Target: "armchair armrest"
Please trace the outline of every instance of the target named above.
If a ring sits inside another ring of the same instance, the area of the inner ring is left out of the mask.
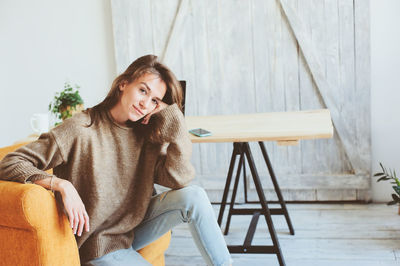
[[[0,209],[2,213],[0,216],[0,225],[14,228],[25,229],[48,230],[50,225],[50,220],[61,220],[56,209],[54,196],[44,188],[40,186],[32,184],[24,184],[8,181],[0,181]]]
[[[78,248],[67,218],[60,207],[57,204],[53,194],[42,187],[34,184],[24,184],[7,181],[0,181],[0,250],[2,250],[5,265],[80,265]]]

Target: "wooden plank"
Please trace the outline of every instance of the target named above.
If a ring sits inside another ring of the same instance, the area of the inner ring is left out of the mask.
[[[323,33],[326,39],[325,46],[325,73],[327,81],[335,89],[338,102],[344,102],[346,91],[340,84],[340,65],[343,60],[348,60],[339,56],[339,45],[342,37],[339,32],[339,20],[340,20],[337,0],[326,0],[323,4],[324,15],[323,19],[326,25],[325,28],[330,30],[325,30]],[[329,146],[328,150],[331,155],[327,155],[329,156],[327,167],[338,173],[349,173],[353,171],[352,167],[346,156],[346,152],[341,144],[340,140],[336,135],[335,141]]]
[[[398,265],[398,262],[391,260],[378,261],[364,260],[351,260],[353,259],[346,260],[340,259],[342,260],[312,259],[300,259],[296,258],[294,259],[285,257],[285,261],[286,265],[307,266],[318,266],[322,265],[327,266],[337,266],[339,262],[341,266],[342,265],[363,266],[393,266]],[[274,266],[278,266],[279,264],[276,259],[271,255],[268,256],[264,255],[250,255],[233,254],[232,257],[234,261],[234,265],[241,266],[246,266],[250,265],[261,266],[265,265]],[[204,261],[199,254],[196,256],[176,256],[170,255],[166,257],[166,265],[177,266],[188,266],[186,265],[200,266],[204,265]]]
[[[356,201],[357,199],[357,190],[355,189],[329,189],[331,190],[325,189],[317,189],[316,192],[317,201]]]
[[[395,261],[395,257],[393,251],[398,248],[397,243],[400,239],[392,240],[391,239],[377,240],[362,239],[362,240],[353,239],[350,241],[347,239],[304,239],[293,238],[289,239],[283,238],[278,239],[285,258],[300,259],[314,260],[323,259],[334,261],[349,260],[370,260],[377,262],[384,260],[389,261]],[[181,238],[179,242],[172,245],[173,239],[170,247],[167,252],[167,255],[178,256],[200,256],[199,252],[195,247],[192,239],[188,238]],[[244,236],[232,237],[230,233],[226,238],[226,242],[233,245],[238,244],[243,240]],[[268,244],[269,241],[260,238],[256,238],[252,241],[254,245]]]
[[[200,137],[190,135],[192,143],[236,142],[276,140],[293,140],[306,139],[331,138],[333,133],[333,128],[331,122],[329,110],[324,109],[322,110],[317,110],[290,112],[260,113],[252,114],[231,115],[209,116],[186,117],[187,129],[203,128],[212,132],[212,136]]]
[[[253,27],[252,42],[253,64],[254,72],[253,77],[255,104],[256,112],[267,112],[278,111],[277,109],[283,98],[276,95],[272,96],[276,90],[276,87],[274,83],[274,74],[276,70],[275,64],[276,60],[276,54],[274,54],[274,43],[278,36],[278,29],[275,28],[278,22],[275,18],[277,9],[274,1],[266,0],[268,1],[258,1],[252,2],[252,15]]]
[[[301,109],[300,103],[299,82],[298,75],[299,71],[298,44],[294,35],[290,28],[290,26],[281,11],[278,5],[275,6],[279,11],[280,17],[280,24],[282,37],[281,44],[278,48],[280,51],[279,61],[282,61],[283,74],[284,107],[286,111],[296,111]],[[297,147],[290,147],[298,145],[296,142],[286,142],[284,146],[283,143],[278,143],[279,148],[276,149],[277,155],[276,160],[280,162],[279,165],[280,173],[285,174],[298,173],[302,171],[302,150]]]
[[[271,104],[272,110],[274,112],[278,112],[287,111],[285,91],[285,82],[286,78],[285,73],[285,68],[290,64],[294,64],[294,62],[289,62],[283,60],[286,52],[284,46],[288,46],[283,42],[288,33],[283,22],[283,15],[276,1],[268,3],[267,8],[271,10],[271,14],[270,18],[267,18],[267,23],[271,23],[272,31],[269,31],[266,37],[271,40],[270,44],[271,46],[269,53],[271,64],[270,72],[267,74],[271,76],[271,82],[270,87],[266,87],[266,89],[271,91],[269,97],[268,104]],[[279,162],[279,166],[284,172],[288,173],[288,158],[287,149],[281,147],[279,148],[275,145],[271,145],[271,143],[266,142],[267,146],[266,147],[273,162]],[[256,163],[262,163],[262,156],[259,148],[255,150],[252,146],[252,151],[254,155]]]
[[[173,28],[174,22],[179,8],[180,0],[171,0],[167,1],[157,0],[148,1],[151,6],[151,21],[152,19],[151,29],[148,29],[151,34],[152,38],[152,44],[154,48],[154,53],[161,58],[162,54],[166,47],[171,32]],[[137,33],[132,34],[137,38],[141,38],[143,36],[137,35]],[[171,67],[176,71],[178,70],[175,65]],[[132,19],[139,23],[135,17],[132,17]]]
[[[191,83],[186,92],[186,116],[192,116],[198,114],[204,114],[204,106],[208,101],[204,89],[210,87],[210,81],[211,75],[210,64],[208,55],[207,32],[207,3],[204,1],[191,1],[191,11],[193,15],[191,21],[191,29],[188,33],[192,36],[193,42],[193,55],[194,61],[193,66],[195,70],[194,76],[192,80],[186,80]],[[202,158],[207,156],[206,146],[195,144],[193,146],[192,161],[197,173],[205,173],[204,165],[206,164],[202,163]],[[215,152],[210,155],[215,156]],[[213,165],[209,165],[209,167],[213,167]]]
[[[238,254],[233,254],[232,257],[235,263],[234,265],[241,266],[255,265],[258,266],[266,265],[273,266],[278,266],[279,264],[276,259],[271,256],[261,255],[245,256]],[[199,256],[167,256],[166,259],[166,265],[177,266],[185,266],[187,265],[200,266],[204,265],[204,260]],[[285,258],[286,265],[307,266],[318,266],[322,265],[327,266],[338,266],[338,260],[314,259],[297,259]],[[393,266],[398,265],[398,262],[385,260],[383,261],[359,260],[355,261],[356,260],[340,260],[340,265],[365,266]]]
[[[340,142],[338,135],[334,133],[333,140],[322,140],[301,142],[300,144],[302,155],[302,173],[316,173],[316,172],[329,174],[332,173],[349,173],[351,169],[346,171],[343,170],[343,164],[349,165],[348,160]],[[325,35],[329,34],[324,28],[326,19],[323,17],[324,11],[323,6],[323,2],[319,1],[302,1],[296,5],[291,1],[291,7],[296,10],[296,14],[301,18],[305,26],[308,35],[312,39],[309,41],[316,45],[315,48],[321,56],[325,53],[324,47],[331,44],[325,42]],[[308,67],[303,57],[301,50],[299,48],[299,63],[300,103],[302,109],[315,109],[324,106],[323,101],[313,80]],[[329,31],[335,32],[336,26],[332,26]],[[332,18],[335,14],[329,14],[326,15]],[[324,59],[321,63],[325,63]]]
[[[292,236],[287,233],[287,227],[283,217],[274,216],[274,224],[279,236],[280,245],[288,265],[367,265],[371,266],[380,265],[397,265],[400,250],[398,245],[400,228],[399,217],[396,213],[396,207],[380,204],[288,204],[289,211],[296,228],[296,235]],[[181,224],[173,229],[172,241],[166,253],[166,258],[168,265],[202,265],[204,262],[192,239],[187,224]],[[234,216],[232,220],[229,235],[224,237],[229,244],[242,242],[251,217],[241,216]],[[251,262],[255,265],[277,265],[276,256],[256,254],[233,254],[234,265],[246,265]],[[271,240],[266,233],[267,228],[264,220],[259,221],[253,243],[267,243]],[[214,206],[214,212],[218,213],[218,206]],[[248,203],[245,207],[252,207]]]
[[[165,45],[160,57],[160,60],[171,66],[175,64],[177,59],[176,53],[178,52],[181,47],[182,43],[182,39],[184,35],[187,20],[187,16],[189,11],[189,0],[180,0],[178,6],[176,15],[173,20]]]
[[[316,192],[316,190],[312,188],[310,189],[295,189],[289,188],[291,189],[281,189],[281,192],[285,202],[291,202],[306,201],[313,202],[317,201]],[[278,198],[275,190],[273,189],[263,189],[264,193],[267,200],[268,201],[278,201]],[[258,201],[258,196],[256,192],[256,189],[252,188],[251,188],[249,189],[248,190],[248,200],[251,201]],[[216,201],[217,202],[221,201],[220,200],[220,199]]]
[[[254,78],[255,106],[257,112],[264,112],[285,111],[284,76],[284,68],[285,62],[279,58],[283,53],[281,46],[282,42],[282,16],[275,0],[257,1],[250,1],[252,4],[252,17],[253,21],[252,34]],[[275,144],[267,141],[265,145],[272,160],[282,163],[287,161],[287,155],[283,152],[279,152]],[[253,153],[255,162],[260,163],[263,159],[261,153],[257,147]]]
[[[221,6],[223,2],[210,0],[208,1],[193,1],[198,5],[204,10],[203,18],[204,28],[204,47],[198,47],[205,50],[196,57],[199,59],[197,66],[201,69],[207,68],[204,74],[198,71],[196,74],[199,78],[198,96],[197,105],[197,115],[201,115],[222,114],[225,110],[224,104],[221,104],[222,98],[228,107],[232,104],[225,99],[224,81],[225,79],[224,56],[225,58],[221,33],[223,32],[222,23],[221,12],[224,12]],[[200,145],[200,149],[201,173],[205,173],[209,174],[216,173],[226,173],[226,168],[222,167],[228,165],[232,150],[232,144],[228,143],[221,145],[212,143]],[[196,17],[195,20],[202,19]],[[196,30],[193,34],[197,34]],[[204,79],[204,81],[199,80]]]
[[[277,145],[280,146],[295,146],[299,144],[299,141],[297,140],[287,140],[283,141],[277,141]],[[290,159],[289,161],[291,161]],[[294,162],[296,162],[295,160]]]
[[[338,46],[339,60],[341,61],[339,65],[339,76],[340,100],[339,105],[341,113],[346,113],[346,118],[353,123],[347,123],[349,131],[349,141],[351,141],[353,146],[353,150],[357,153],[358,165],[357,169],[354,169],[356,173],[366,172],[362,167],[362,163],[359,154],[357,146],[355,122],[359,119],[359,110],[356,104],[359,100],[355,92],[355,71],[354,38],[354,14],[353,1],[343,0],[338,0],[337,6],[339,19],[339,35],[340,41]]]
[[[152,24],[151,17],[150,1],[143,1],[137,0],[133,1],[127,0],[111,0],[112,21],[114,36],[114,50],[117,69],[117,73],[121,73],[137,58],[145,54],[154,53],[151,33],[150,35]],[[140,41],[137,40],[136,36],[141,36]],[[132,19],[133,16],[136,19]]]
[[[324,141],[321,145],[320,141],[312,141],[300,142],[300,146],[302,154],[302,166],[301,173],[324,172],[328,167],[330,161],[340,161],[338,158],[332,159],[332,157],[337,154],[332,153],[331,146],[333,146],[331,139],[329,142]],[[301,51],[300,47],[298,47],[299,54],[298,57],[299,71],[298,75],[299,83],[300,105],[301,109],[315,109],[322,108],[323,104],[315,84],[312,79],[309,69]],[[311,5],[311,1],[303,1],[300,3],[290,1],[291,6],[302,19],[305,25],[307,25],[306,30],[310,37],[311,33],[311,23],[309,20],[314,16],[310,13],[318,12]],[[321,146],[323,146],[327,152],[321,152]],[[336,139],[338,136],[334,134],[333,138]],[[328,168],[334,173],[335,169]],[[318,160],[318,164],[314,163]],[[323,24],[323,21],[318,22]]]
[[[214,87],[207,88],[209,97],[208,102],[205,106],[209,115],[220,114],[229,114],[252,113],[256,111],[254,83],[254,76],[252,38],[253,31],[251,1],[240,1],[222,0],[216,1],[216,29],[210,32],[217,33],[217,35],[209,36],[209,48],[210,52],[209,56],[216,56],[215,67],[220,69],[216,72],[211,73],[214,82]],[[217,161],[213,162],[216,168],[210,169],[210,173],[216,173],[215,169],[219,169],[220,173],[226,173],[227,168],[220,167],[230,160],[232,150],[232,143],[221,145],[215,145],[215,155],[208,152],[208,160],[212,160],[211,156],[216,157]],[[217,46],[211,46],[217,42]],[[240,9],[240,16],[237,15]],[[213,5],[207,7],[211,9]],[[212,37],[216,38],[211,41]]]
[[[220,0],[219,18],[220,32],[218,38],[224,45],[220,51],[224,57],[222,63],[222,77],[214,77],[220,80],[220,84],[229,89],[222,91],[223,100],[224,104],[219,104],[219,108],[223,114],[233,114],[250,113],[255,112],[254,80],[253,75],[254,70],[252,62],[253,57],[251,39],[252,41],[252,33],[250,1],[242,1]],[[240,9],[240,20],[237,15]]]
[[[370,185],[367,189],[357,189],[357,200],[368,202],[368,203],[372,201],[372,193]]]
[[[314,81],[317,85],[325,104],[332,114],[332,120],[339,135],[353,168],[357,172],[361,169],[357,151],[352,146],[351,135],[350,130],[345,122],[342,118],[340,111],[337,106],[331,86],[326,80],[324,73],[322,71],[318,56],[315,55],[314,49],[310,42],[310,39],[305,30],[303,24],[291,7],[287,4],[287,0],[280,0],[279,2],[294,33],[299,44],[312,75]]]
[[[370,0],[365,0],[363,1],[354,1],[354,9],[355,61],[355,92],[357,99],[354,103],[357,110],[357,119],[355,119],[356,135],[356,141],[362,168],[368,176],[371,172],[371,107],[370,102],[371,78],[370,49]]]
[[[395,257],[396,263],[399,263],[400,261],[400,250],[394,250],[393,253],[394,251],[394,255]]]
[[[346,186],[346,189],[369,189],[370,178],[363,175],[353,175],[349,174],[345,175],[339,174],[340,175],[308,174],[300,174],[292,173],[294,174],[282,175],[277,177],[281,189],[342,189]],[[202,186],[207,189],[213,190],[218,189],[224,189],[225,175],[213,173],[209,175],[197,175],[197,182]],[[264,188],[273,188],[269,175],[265,174],[259,174]],[[250,188],[254,188],[254,184],[250,180]],[[257,167],[261,169],[264,167]],[[249,172],[246,173],[250,176]]]

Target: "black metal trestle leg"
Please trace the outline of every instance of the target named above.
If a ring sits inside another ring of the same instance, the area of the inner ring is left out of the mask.
[[[227,222],[225,229],[225,234],[227,234],[229,230],[231,215],[253,215],[244,243],[240,246],[236,246],[228,245],[228,248],[231,253],[251,253],[276,254],[280,265],[285,265],[284,259],[280,247],[271,216],[275,214],[283,214],[281,209],[270,210],[268,206],[257,170],[248,143],[244,142],[245,143],[234,143],[234,148],[232,154],[231,160],[220,209],[218,217],[218,224],[221,226],[223,215],[227,201],[229,190],[233,175],[236,160],[236,156],[240,155],[240,159],[235,180],[234,188],[232,194],[229,211]],[[245,168],[244,163],[245,157],[247,159],[261,206],[261,208],[247,208],[235,209],[234,206],[238,184],[240,177],[241,167]],[[257,225],[258,219],[260,215],[264,216],[266,221],[273,245],[264,246],[258,245],[255,246],[251,244]]]
[[[240,159],[237,171],[236,179],[235,180],[234,187],[232,192],[232,196],[231,198],[229,211],[227,219],[227,224],[226,222],[225,230],[224,234],[227,235],[229,230],[230,222],[232,215],[232,213],[236,197],[237,190],[240,177],[241,166],[242,167],[243,165],[244,155],[242,152],[240,155]]]
[[[287,210],[286,205],[279,186],[273,169],[267,151],[263,142],[259,142],[260,147],[272,181],[274,186],[274,189],[276,193],[278,198],[278,202],[281,207],[277,208],[270,209],[272,215],[284,215],[289,228],[290,234],[294,236],[295,231],[290,219],[289,214]],[[235,159],[237,155],[241,155],[238,169],[237,174],[239,176],[240,168],[243,168],[244,195],[245,199],[245,203],[261,203],[258,201],[248,201],[248,191],[246,177],[246,169],[245,165],[246,161],[246,157],[241,156],[244,155],[244,151],[241,147],[237,146],[234,149]],[[229,230],[229,227],[231,216],[236,211],[232,208],[229,209],[227,224],[226,225],[224,234],[227,235]],[[239,177],[237,176],[235,182],[234,188],[232,193],[231,206],[233,207],[235,201],[237,190],[238,185],[236,185],[236,181]],[[233,162],[231,175],[228,175],[229,185],[227,192],[229,191],[235,161]],[[222,213],[224,211],[225,205],[222,209]],[[220,215],[222,219],[222,215],[220,211]],[[226,199],[224,204],[226,204]]]
[[[272,215],[284,215],[289,228],[290,234],[294,236],[295,232],[287,210],[285,201],[284,200],[273,169],[267,152],[264,143],[260,141],[259,144],[266,164],[272,181],[274,186],[274,189],[277,195],[278,199],[278,203],[280,204],[281,208],[270,209]],[[246,179],[246,175],[245,158],[243,158],[243,162],[241,162],[243,169],[244,194],[245,203],[261,203],[258,201],[248,201],[248,191]],[[228,216],[229,218],[231,215],[231,211],[230,209]],[[226,235],[228,230],[226,230],[225,233]],[[235,200],[231,200],[232,203]],[[229,225],[226,226],[229,228]],[[235,192],[235,187],[234,190]]]
[[[274,186],[274,189],[277,194],[279,202],[289,228],[291,236],[295,234],[295,232],[292,224],[287,210],[285,201],[284,200],[274,172],[265,147],[264,143],[260,141],[259,144],[260,147],[265,161],[267,165],[270,176]]]
[[[234,146],[232,154],[228,173],[224,190],[220,208],[218,217],[217,221],[219,225],[220,226],[221,226],[223,215],[225,208],[229,191],[231,181],[234,167],[235,165],[236,157],[241,151],[241,145],[238,145],[238,143],[234,143]]]

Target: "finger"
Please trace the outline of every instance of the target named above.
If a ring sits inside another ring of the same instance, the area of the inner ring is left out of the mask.
[[[70,210],[67,211],[67,212],[70,223],[71,228],[73,228],[74,222],[74,216],[72,211]]]
[[[90,228],[89,230],[89,217],[86,211],[84,212],[85,224],[85,228],[86,232],[89,232]]]
[[[161,105],[158,101],[157,105],[152,112],[151,112],[145,116],[143,122],[142,120],[142,124],[148,124],[149,121],[152,115],[160,111],[161,107]]]
[[[77,212],[75,210],[74,213],[74,226],[73,231],[74,229],[74,234],[76,234],[78,227],[79,221],[79,217]]]
[[[143,124],[145,124],[147,120],[149,115],[150,115],[150,113],[146,115],[145,115],[142,121]]]
[[[144,124],[148,124],[150,118],[152,114],[150,112],[150,114],[146,116],[142,122]]]
[[[79,214],[79,219],[80,221],[78,231],[78,236],[81,236],[83,229],[85,221],[84,218],[82,211],[80,211]]]

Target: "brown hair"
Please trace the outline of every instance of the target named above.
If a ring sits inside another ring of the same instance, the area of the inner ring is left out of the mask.
[[[145,74],[149,73],[157,75],[165,82],[167,88],[163,101],[164,102],[170,105],[176,103],[182,111],[182,105],[183,95],[180,83],[170,69],[159,61],[156,55],[145,55],[137,59],[132,63],[128,67],[123,73],[116,77],[106,98],[100,103],[84,111],[90,115],[91,121],[88,127],[97,122],[102,111],[108,111],[117,104],[121,96],[120,85],[126,82],[129,84]]]

